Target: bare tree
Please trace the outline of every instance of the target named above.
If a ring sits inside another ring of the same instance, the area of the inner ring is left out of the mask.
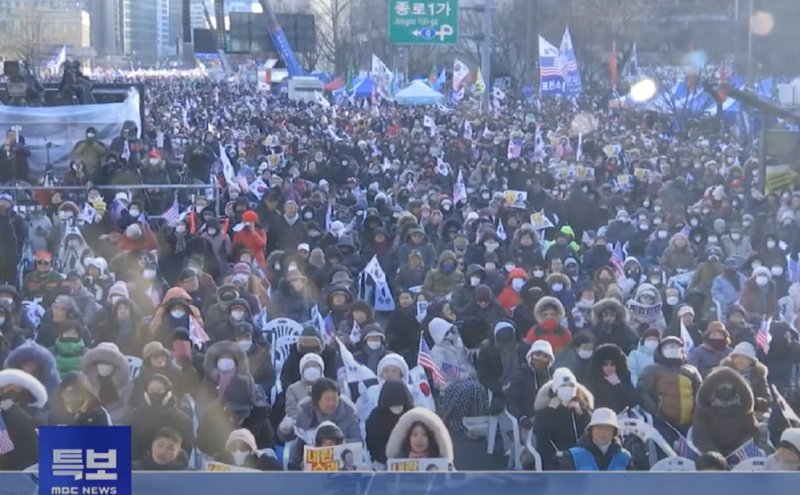
[[[311,7],[316,18],[317,44],[320,56],[332,64],[336,73],[345,73],[352,64],[354,56],[355,41],[350,26],[350,11],[352,7],[352,0],[316,0]]]
[[[9,51],[15,53],[15,55],[23,59],[32,67],[37,66],[41,61],[41,51],[43,32],[43,22],[41,13],[37,7],[33,5],[25,5],[15,10],[14,17],[17,19],[16,28],[13,33],[6,33],[6,39],[10,38],[8,42]]]

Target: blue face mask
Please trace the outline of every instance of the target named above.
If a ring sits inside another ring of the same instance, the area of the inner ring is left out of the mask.
[[[441,270],[445,273],[450,273],[454,271],[456,267],[455,263],[451,262],[446,262],[441,265]]]

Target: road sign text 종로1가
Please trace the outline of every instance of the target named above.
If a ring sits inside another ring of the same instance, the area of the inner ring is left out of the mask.
[[[408,0],[389,0],[389,41],[394,44],[455,44],[458,39],[458,0],[450,0],[413,1]]]

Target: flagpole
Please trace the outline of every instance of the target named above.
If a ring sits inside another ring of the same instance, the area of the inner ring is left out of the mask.
[[[746,25],[748,33],[747,44],[747,87],[753,91],[755,89],[754,78],[754,56],[753,35],[751,25],[752,19],[754,15],[754,0],[749,0],[749,13]]]
[[[491,51],[493,34],[492,33],[492,0],[484,0],[483,11],[483,19],[484,37],[481,49],[481,69],[487,85],[491,89]],[[490,96],[488,91],[484,91],[481,101],[481,106],[482,112],[489,112]]]

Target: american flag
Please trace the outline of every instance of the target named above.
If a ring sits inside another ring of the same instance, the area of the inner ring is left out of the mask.
[[[699,456],[699,452],[690,445],[685,437],[680,434],[674,445],[676,453],[680,457],[686,458],[692,460],[696,460]]]
[[[756,457],[761,457],[765,456],[765,452],[756,446],[754,441],[752,438],[727,457],[728,465],[735,466],[746,459]]]
[[[771,335],[769,331],[772,321],[771,317],[768,319],[764,319],[756,335],[756,342],[757,346],[761,348],[766,355],[769,351],[771,340]]]
[[[434,382],[440,385],[444,385],[446,383],[443,376],[442,372],[431,356],[431,350],[423,335],[420,336],[418,359],[418,364],[430,372]]]
[[[180,208],[178,202],[177,197],[175,197],[172,204],[162,215],[162,217],[168,225],[172,226],[176,224],[179,220],[181,215],[180,212]]]
[[[612,267],[618,276],[624,273],[623,267],[624,255],[621,245],[617,242],[613,247],[612,254],[610,259],[610,263]]]
[[[462,379],[462,369],[458,366],[452,365],[448,363],[443,363],[441,368],[442,374],[456,381]]]
[[[13,442],[10,437],[9,433],[4,420],[0,413],[0,454],[6,454],[14,450],[15,447]]]

